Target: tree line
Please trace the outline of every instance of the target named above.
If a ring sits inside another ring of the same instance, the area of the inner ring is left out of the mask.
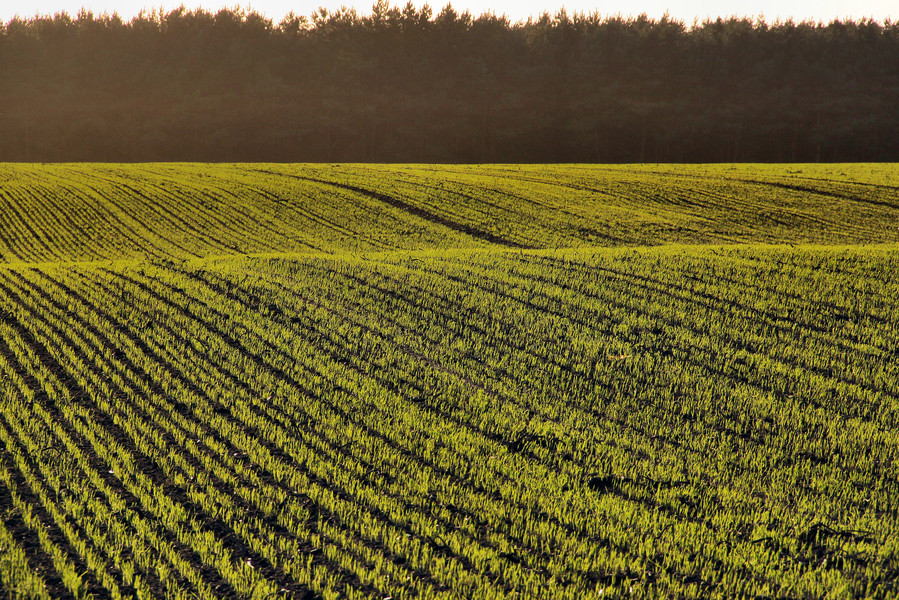
[[[515,23],[490,13],[475,17],[447,6],[435,13],[427,6],[394,7],[380,0],[369,14],[321,9],[309,17],[291,14],[276,24],[256,13],[238,10],[146,12],[129,21],[89,12],[13,19],[0,26],[0,161],[153,161],[568,162],[899,161],[899,24],[888,21],[778,22],[740,18],[711,20],[689,26],[675,20],[558,13]]]

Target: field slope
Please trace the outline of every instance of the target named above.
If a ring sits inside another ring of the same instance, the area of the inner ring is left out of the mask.
[[[65,164],[0,166],[0,587],[12,598],[573,598],[646,597],[899,598],[899,185],[899,167],[887,165],[552,166]]]

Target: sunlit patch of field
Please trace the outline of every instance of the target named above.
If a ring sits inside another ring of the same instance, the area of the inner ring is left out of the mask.
[[[0,173],[0,441],[0,583],[12,598],[306,598],[895,597],[899,557],[899,245],[899,190],[889,184],[897,169],[884,165],[682,166],[154,165],[3,165]]]

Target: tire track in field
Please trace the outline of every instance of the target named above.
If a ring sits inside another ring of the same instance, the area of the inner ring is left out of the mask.
[[[385,194],[372,190],[352,185],[322,179],[263,170],[258,170],[258,172],[312,182],[354,192],[386,204],[422,219],[448,228],[454,231],[497,245],[514,248],[531,249],[535,247],[519,243],[476,228],[470,225],[453,221],[441,215]]]
[[[297,201],[293,202],[259,186],[246,184],[246,188],[254,191],[282,209],[290,212],[292,217],[291,227],[307,229],[309,222],[342,237],[362,239],[369,243],[374,248],[385,247],[375,242],[373,238],[363,231],[355,231],[322,213],[318,213]],[[334,254],[334,249],[325,249],[301,240],[303,244],[323,254]],[[312,203],[320,203],[321,199],[302,191],[302,195]]]
[[[886,201],[860,197],[847,194],[831,190],[824,190],[810,186],[772,181],[765,181],[749,179],[737,179],[736,181],[757,185],[807,193],[837,199],[847,200],[858,203],[866,204],[899,210],[899,204],[894,204]]]
[[[565,243],[573,245],[583,243],[585,234],[592,239],[598,238],[610,245],[626,245],[633,241],[610,234],[607,226],[605,232],[593,227],[597,215],[589,214],[577,214],[568,210],[561,204],[550,205],[534,198],[515,194],[510,191],[497,188],[475,186],[469,182],[451,181],[457,187],[440,187],[426,184],[420,180],[405,179],[396,181],[398,185],[404,185],[414,190],[423,190],[452,195],[463,199],[467,208],[477,214],[476,220],[480,222],[491,222],[494,217],[490,213],[478,208],[481,204],[491,207],[504,214],[503,220],[516,224],[536,224],[538,220],[537,214],[523,210],[523,206],[530,204],[542,209],[544,213],[538,216],[542,219],[539,232],[524,229],[520,232],[525,236],[532,233],[537,235],[530,238],[562,235],[568,239]],[[504,205],[487,199],[492,196],[504,196],[514,201]],[[554,237],[546,243],[556,247],[562,242],[558,237]],[[472,188],[480,192],[480,197],[466,192]],[[553,218],[563,214],[567,216],[569,220]],[[522,246],[522,248],[536,248],[541,246]]]
[[[832,179],[817,177],[806,176],[798,177],[794,176],[794,179],[816,182],[820,182],[832,184],[836,184],[847,187],[852,187],[856,186],[861,187],[869,187],[879,189],[889,190],[891,192],[899,193],[899,187],[869,182],[846,180]]]
[[[799,186],[791,187],[787,184],[769,183],[762,181],[729,179],[725,181],[741,184],[743,189],[720,186],[704,190],[700,188],[684,188],[686,193],[720,198],[720,217],[733,220],[734,216],[729,210],[731,205],[742,204],[749,208],[740,214],[746,215],[748,228],[752,231],[779,243],[796,241],[796,234],[804,234],[805,238],[815,240],[821,232],[826,232],[830,243],[838,243],[833,239],[848,239],[854,242],[865,241],[885,241],[881,236],[885,233],[882,228],[872,227],[858,217],[846,219],[844,210],[842,215],[836,212],[823,210],[819,204],[812,203],[811,188],[806,189]],[[745,183],[751,183],[763,188],[768,187],[797,191],[801,194],[786,202],[783,197],[773,198],[763,196],[761,200],[751,200],[752,196],[746,194]],[[782,227],[790,236],[758,226],[757,220],[759,216]],[[847,195],[833,195],[821,190],[820,195],[854,201],[862,199]]]
[[[472,188],[488,196],[493,195],[505,196],[522,204],[531,204],[541,209],[583,220],[584,215],[575,213],[558,204],[544,202],[535,198],[517,194],[510,190],[484,185],[480,182],[475,182],[444,177],[438,182],[452,184],[462,189]],[[433,181],[433,179],[423,177],[414,171],[408,172],[409,178],[396,180],[417,189],[428,189],[440,192],[447,192],[460,195],[468,200],[480,201],[479,197],[463,193],[452,188],[425,184],[421,181]],[[530,213],[516,210],[520,216],[529,217]],[[505,206],[490,203],[491,205],[501,209],[508,210]],[[446,175],[450,171],[444,171]]]
[[[650,199],[659,205],[666,204],[665,199],[676,195],[682,202],[676,206],[693,206],[696,210],[677,212],[678,216],[688,215],[696,219],[716,222],[719,229],[729,224],[741,227],[746,233],[778,240],[783,238],[764,225],[773,224],[787,230],[793,235],[800,234],[808,235],[813,232],[840,227],[844,228],[843,236],[850,236],[852,228],[864,233],[868,230],[849,224],[826,219],[817,213],[809,213],[795,206],[779,205],[757,201],[748,196],[736,194],[717,188],[678,188],[673,184],[666,188],[667,196],[659,194],[640,197]],[[707,198],[705,203],[700,202],[699,198]]]

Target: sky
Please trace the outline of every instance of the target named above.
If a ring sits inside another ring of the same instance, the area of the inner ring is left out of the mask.
[[[451,5],[459,12],[468,9],[475,17],[487,11],[506,16],[513,22],[547,12],[553,14],[563,7],[571,14],[576,12],[597,13],[604,16],[635,16],[643,12],[654,19],[666,14],[689,25],[698,19],[734,16],[763,17],[770,23],[791,18],[796,21],[808,20],[828,22],[834,19],[871,17],[879,21],[899,19],[899,2],[891,0],[642,0],[636,3],[632,0],[454,0]],[[126,21],[145,9],[160,8],[167,11],[182,5],[190,9],[200,7],[213,12],[223,7],[251,9],[268,17],[276,23],[289,12],[308,16],[320,7],[335,10],[344,5],[365,13],[370,13],[372,0],[256,0],[240,2],[225,0],[0,0],[0,21],[6,22],[15,16],[31,17],[37,14],[52,14],[64,11],[74,16],[83,6],[96,14],[117,12]],[[450,0],[432,0],[431,6],[437,12]],[[424,4],[426,0],[412,0],[416,7]],[[406,0],[393,0],[391,4],[405,5]]]

